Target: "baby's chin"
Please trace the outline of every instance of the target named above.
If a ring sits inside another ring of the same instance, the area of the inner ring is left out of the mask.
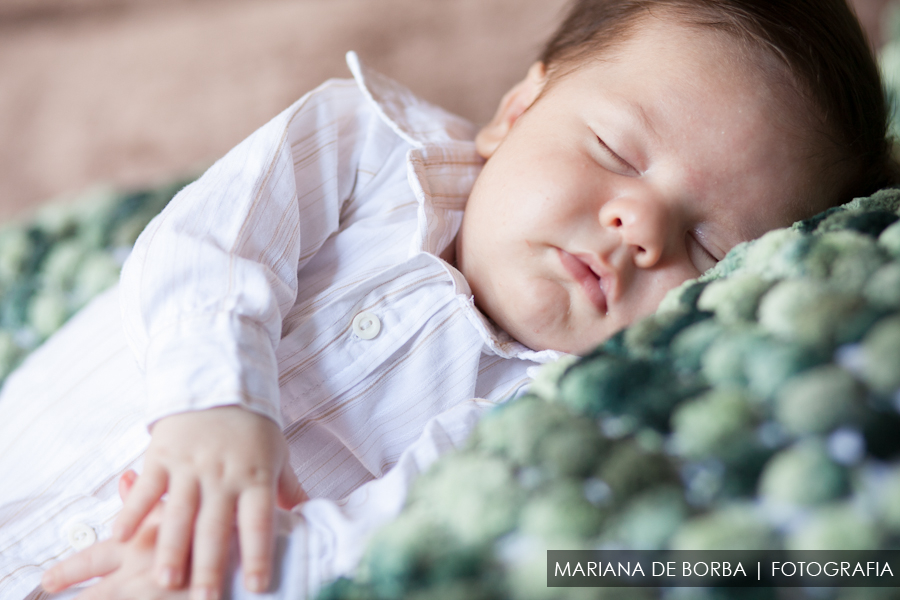
[[[525,315],[507,322],[494,321],[520,343],[535,351],[552,350],[572,354],[585,354],[609,338],[616,331],[607,331],[602,316],[589,324],[569,318],[572,314],[563,312],[551,314],[535,314]]]
[[[573,332],[554,332],[540,331],[528,335],[512,336],[518,341],[529,348],[536,351],[551,350],[569,354],[582,355],[586,354],[608,339],[609,335],[589,337],[585,339]]]

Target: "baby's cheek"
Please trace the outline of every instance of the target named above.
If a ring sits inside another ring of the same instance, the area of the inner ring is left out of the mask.
[[[573,331],[578,331],[578,326],[573,314],[569,293],[560,283],[549,280],[537,280],[515,293],[511,293],[502,300],[502,315],[489,315],[512,336],[527,346],[535,350],[555,349],[564,350],[558,346],[571,338]]]
[[[653,273],[639,286],[636,302],[632,304],[634,311],[631,317],[631,322],[654,313],[667,293],[689,280],[699,276],[693,269],[683,268],[672,268]]]

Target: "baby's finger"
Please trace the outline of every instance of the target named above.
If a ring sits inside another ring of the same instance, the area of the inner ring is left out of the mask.
[[[253,592],[264,592],[269,586],[273,548],[274,495],[272,490],[262,487],[246,490],[239,498],[237,518],[241,560],[244,571],[244,584],[247,590]]]
[[[163,511],[162,521],[156,549],[155,562],[155,571],[159,585],[171,589],[181,587],[184,583],[194,524],[199,501],[199,489],[196,480],[176,478],[172,481]]]
[[[118,492],[123,503],[126,500],[138,478],[137,473],[133,470],[129,469],[121,475],[118,484]]]
[[[220,595],[231,534],[235,524],[235,500],[233,496],[222,494],[206,494],[205,488],[203,500],[196,522],[193,547],[191,581],[191,598],[199,600],[217,600]]]
[[[114,524],[112,536],[114,540],[125,541],[131,537],[140,523],[152,509],[166,491],[168,484],[168,475],[166,471],[156,469],[152,470],[147,469],[138,479],[130,491],[121,511]]]
[[[47,592],[56,592],[92,578],[106,575],[119,567],[121,563],[121,549],[116,542],[107,541],[95,544],[57,564],[44,573],[41,584]]]

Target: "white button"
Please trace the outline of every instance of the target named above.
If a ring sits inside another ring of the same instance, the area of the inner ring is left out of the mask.
[[[93,528],[84,523],[71,523],[66,528],[66,534],[69,544],[76,550],[82,550],[94,544],[97,540],[97,535]]]
[[[381,327],[381,323],[378,317],[371,313],[367,312],[361,312],[353,319],[352,326],[353,330],[361,339],[368,340],[375,338],[379,334]]]

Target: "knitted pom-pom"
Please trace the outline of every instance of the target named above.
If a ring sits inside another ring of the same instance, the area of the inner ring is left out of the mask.
[[[803,260],[804,265],[809,276],[828,281],[828,285],[832,289],[847,293],[853,293],[859,290],[873,273],[886,262],[886,257],[873,238],[854,231],[832,231],[820,236],[816,236]]]
[[[63,241],[54,245],[48,253],[40,270],[40,279],[45,286],[60,289],[70,289],[75,285],[78,273],[85,259],[92,250],[76,238]]]
[[[624,331],[624,349],[632,356],[655,360],[661,360],[667,358],[670,344],[673,338],[686,328],[709,317],[706,313],[696,310],[690,310],[686,312],[666,312],[653,315],[640,320]]]
[[[889,254],[895,258],[900,258],[900,222],[896,222],[885,229],[880,235],[878,239],[879,245],[886,250]]]
[[[837,335],[840,325],[866,304],[863,297],[849,290],[836,290],[820,280],[812,279],[788,279],[779,283],[763,297],[759,309],[759,324],[775,336],[783,340],[811,346],[832,347],[837,343]]]
[[[597,534],[603,521],[604,513],[586,499],[582,484],[574,481],[562,481],[553,486],[542,490],[526,504],[521,513],[520,528],[523,533],[550,540],[558,538],[590,538]]]
[[[465,544],[476,544],[504,533],[515,525],[524,498],[510,465],[499,458],[477,456],[472,454],[462,453],[444,461],[422,478],[422,482],[411,496],[410,503],[432,516],[437,524],[443,527],[456,539]],[[469,490],[466,494],[459,494],[460,489]]]
[[[900,315],[879,321],[866,336],[862,342],[864,360],[861,370],[861,375],[866,383],[875,391],[887,395],[897,392],[900,387]]]
[[[659,486],[661,487],[635,497],[619,512],[604,522],[603,531],[599,539],[600,545],[606,547],[621,547],[653,550],[664,548],[673,534],[677,531],[690,512],[689,506],[685,503],[683,491],[676,487]]]
[[[668,292],[664,297],[657,310],[657,315],[662,315],[672,312],[691,312],[695,307],[698,298],[701,294],[706,285],[706,281],[693,280],[689,280]]]
[[[740,273],[728,278],[711,282],[704,290],[697,302],[697,307],[701,310],[714,312],[718,320],[724,323],[747,322],[755,320],[759,300],[768,289],[772,286],[772,282],[755,273]]]
[[[891,533],[896,534],[900,533],[900,466],[896,465],[888,471],[878,476],[876,481],[871,484],[872,491],[870,505],[874,506],[879,521],[885,525]]]
[[[808,237],[793,229],[777,229],[769,232],[745,247],[746,256],[742,270],[757,274],[768,279],[774,279],[783,277],[800,276],[805,273],[801,260],[808,248],[810,242]]]
[[[47,288],[37,293],[32,299],[28,307],[28,325],[42,338],[46,338],[63,325],[69,315],[69,306],[66,298],[61,289]]]
[[[543,465],[551,476],[564,477],[584,477],[590,473],[608,448],[608,442],[602,438],[594,422],[586,418],[571,418],[564,425],[549,432],[537,443],[537,463]]]
[[[883,266],[870,277],[863,291],[867,300],[877,307],[888,309],[900,309],[900,263],[892,262]]]
[[[786,538],[785,545],[788,550],[868,550],[879,547],[881,539],[875,520],[861,507],[843,502],[814,509]]]
[[[5,287],[22,276],[28,274],[29,265],[35,249],[33,239],[26,230],[19,228],[14,228],[0,231],[0,283]]]
[[[765,500],[788,505],[817,505],[839,498],[849,491],[849,481],[846,469],[831,458],[823,442],[813,439],[808,439],[797,443],[793,446],[775,455],[766,466],[760,478],[759,489],[761,495]]]
[[[759,351],[748,354],[745,358],[744,369],[746,376],[748,390],[761,399],[769,399],[779,390],[782,385],[792,377],[828,360],[831,354],[818,348],[791,342],[781,342],[769,337]]]
[[[716,455],[735,438],[754,426],[754,422],[758,419],[751,400],[738,389],[721,389],[712,391],[696,399],[681,404],[672,416],[672,449],[680,455],[690,458],[700,458]]]
[[[659,485],[680,485],[680,477],[672,464],[661,452],[649,451],[631,438],[612,447],[605,457],[596,477],[607,484],[610,488],[614,505],[623,506],[633,501],[635,497],[647,490]]]
[[[671,342],[671,355],[675,369],[680,372],[690,374],[696,373],[700,368],[702,358],[709,348],[727,328],[723,327],[716,319],[708,319],[698,322],[684,329]]]
[[[601,354],[592,357],[569,369],[560,382],[560,398],[562,403],[578,413],[590,416],[630,416],[647,426],[662,430],[668,429],[668,411],[684,397],[694,391],[690,386],[685,387],[667,364],[657,361],[638,359],[629,360],[618,356]]]
[[[865,389],[848,371],[833,365],[828,365],[809,370],[791,379],[779,390],[776,400],[775,413],[779,422],[792,434],[796,436],[813,433],[826,433],[851,420],[861,408],[860,404],[865,398]]]
[[[529,395],[522,398],[517,402],[506,405],[485,415],[478,430],[471,440],[480,450],[506,458],[516,466],[525,466],[533,464],[539,457],[539,442],[546,438],[551,432],[568,424],[573,419],[562,406],[545,402]]]
[[[738,387],[747,385],[747,372],[745,366],[749,356],[761,352],[769,346],[765,333],[756,326],[742,326],[729,328],[718,335],[705,351],[701,359],[701,373],[709,383],[715,386],[731,386]]]
[[[377,600],[392,598],[411,597],[418,588],[433,589],[444,587],[448,582],[465,581],[477,575],[490,558],[483,547],[462,545],[444,529],[434,524],[423,514],[411,511],[402,515],[389,528],[377,532],[363,559],[360,570],[368,575],[365,585],[355,585],[346,580],[340,580],[337,587],[325,591],[324,598],[357,598]],[[472,597],[476,597],[483,585],[478,585]]]

